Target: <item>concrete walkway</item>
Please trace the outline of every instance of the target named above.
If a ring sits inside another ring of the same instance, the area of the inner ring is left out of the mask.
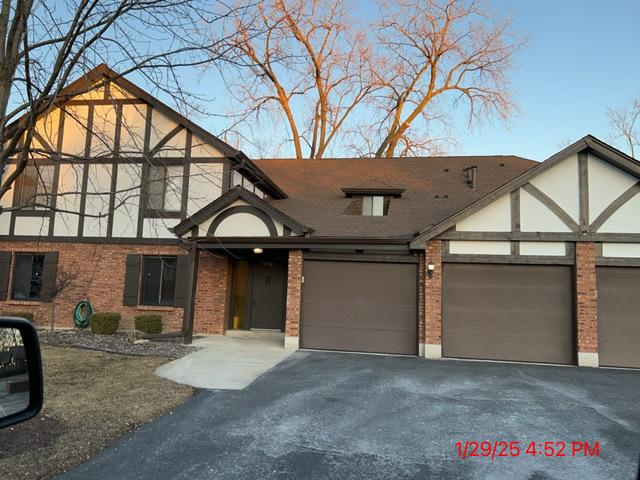
[[[188,385],[198,388],[234,390],[242,390],[262,374],[279,363],[293,353],[291,350],[285,350],[283,346],[284,341],[282,333],[274,332],[233,331],[223,335],[211,335],[193,340],[193,346],[201,348],[201,350],[158,367],[155,373],[174,382]]]

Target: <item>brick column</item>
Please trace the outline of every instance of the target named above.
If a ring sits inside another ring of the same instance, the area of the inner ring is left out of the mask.
[[[230,301],[231,279],[231,266],[228,258],[204,251],[199,252],[194,308],[194,331],[199,333],[220,334],[225,333]]]
[[[425,346],[425,357],[430,358],[442,358],[442,342],[441,338],[442,322],[442,312],[441,308],[442,300],[442,240],[429,240],[426,246],[425,272],[424,281],[425,315],[424,340]],[[434,268],[431,278],[429,275],[428,265],[433,264]]]
[[[301,250],[289,250],[288,264],[287,287],[286,309],[285,332],[285,348],[290,349],[299,349],[299,330],[301,303],[302,271],[302,267],[303,263]]]
[[[576,310],[578,365],[597,367],[599,363],[598,356],[598,329],[597,306],[596,263],[596,245],[591,242],[576,242],[575,251]]]

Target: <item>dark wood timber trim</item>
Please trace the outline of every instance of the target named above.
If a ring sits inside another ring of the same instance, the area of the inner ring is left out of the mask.
[[[107,223],[107,237],[111,237],[113,234],[114,213],[117,187],[118,167],[118,163],[114,161],[112,162],[109,204],[109,211]],[[114,139],[114,157],[118,156],[120,151],[122,122],[123,116],[123,108],[121,104],[116,106],[116,119]]]
[[[188,208],[190,175],[192,143],[193,137],[191,132],[187,130],[185,142],[185,154],[183,172],[182,184],[181,207],[180,218],[182,222],[188,217]]]
[[[181,165],[185,160],[185,156],[174,156],[144,159],[141,153],[140,156],[96,156],[88,158],[82,158],[62,157],[58,159],[50,159],[46,158],[38,159],[39,163],[45,165],[52,165],[56,163],[67,164],[88,164],[103,163],[106,161],[112,161],[120,163],[140,163],[147,162],[151,164],[164,165]],[[222,157],[190,157],[191,163],[222,163],[226,160]],[[12,158],[7,161],[7,164],[18,164],[17,158]]]
[[[511,232],[520,232],[520,188],[513,190],[510,194]],[[511,241],[511,255],[519,255],[519,242],[515,241]]]
[[[83,99],[69,100],[65,102],[65,105],[75,106],[84,105],[112,105],[117,106],[137,104],[143,104],[147,103],[144,100],[135,98],[118,99],[112,98],[104,98],[100,99]]]
[[[233,172],[237,169],[232,167],[229,159],[225,159],[224,164],[223,162],[221,193],[223,194],[233,188],[232,184],[233,180]],[[243,178],[243,184],[244,182],[244,176]]]
[[[451,240],[479,240],[502,241],[534,241],[567,242],[580,241],[624,243],[629,242],[640,242],[640,233],[591,233],[584,235],[577,232],[516,232],[512,233],[508,232],[460,232],[456,231],[441,234],[436,238]]]
[[[231,207],[223,211],[215,217],[210,226],[207,233],[208,236],[216,236],[216,230],[222,221],[235,214],[242,213],[248,213],[257,217],[264,223],[268,230],[271,237],[275,237],[278,236],[276,227],[272,219],[264,212],[254,206],[246,205],[238,206]]]
[[[520,187],[542,203],[548,208],[573,232],[579,232],[579,226],[571,217],[567,212],[548,196],[536,187],[530,183],[528,183]]]
[[[84,243],[111,244],[121,244],[144,245],[152,246],[159,245],[178,245],[182,243],[179,239],[161,238],[153,238],[139,239],[135,237],[114,237],[110,238],[104,237],[70,237],[54,236],[54,237],[27,235],[5,235],[0,237],[1,241],[39,242],[66,243],[75,243],[80,244]]]
[[[556,265],[573,265],[575,262],[574,258],[569,256],[538,256],[528,255],[524,256],[504,255],[477,255],[459,254],[455,255],[447,254],[443,254],[442,261],[448,263],[488,263],[511,264],[539,264]]]
[[[81,190],[82,194],[80,198],[80,203],[78,225],[78,237],[82,237],[84,229],[84,218],[86,206],[86,195],[88,183],[89,165],[85,163],[83,170]],[[87,128],[85,146],[84,154],[86,159],[90,157],[92,132],[93,126],[94,106],[90,104],[88,108]]]
[[[602,212],[593,222],[590,226],[590,230],[593,232],[597,232],[608,219],[625,204],[640,192],[640,181],[633,185],[618,197],[610,204]]]
[[[586,151],[578,152],[578,168],[579,190],[579,209],[580,233],[589,233],[589,193],[588,170],[588,156]]]
[[[605,266],[628,267],[640,267],[640,258],[620,257],[604,257],[598,256],[596,259],[596,266]]]
[[[411,255],[401,254],[380,254],[364,253],[360,254],[338,253],[303,252],[303,260],[316,260],[339,261],[364,262],[391,263],[419,263],[419,257],[415,254]]]
[[[146,193],[145,182],[148,177],[149,164],[148,161],[150,157],[149,153],[150,149],[149,145],[152,125],[152,114],[153,110],[151,105],[147,104],[145,119],[145,129],[143,145],[143,154],[144,162],[142,166],[139,199],[137,225],[137,238],[143,238],[144,216],[146,208]]]

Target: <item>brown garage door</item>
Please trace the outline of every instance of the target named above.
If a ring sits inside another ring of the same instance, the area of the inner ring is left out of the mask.
[[[443,279],[443,355],[447,357],[570,364],[574,362],[572,307],[572,269],[566,266],[469,264],[452,264],[445,264]]]
[[[622,267],[597,267],[598,306],[598,323],[599,363],[604,366],[633,367],[640,368],[640,268]]]
[[[303,267],[304,280],[302,297],[301,348],[416,355],[417,351],[417,266],[413,264],[306,260]]]

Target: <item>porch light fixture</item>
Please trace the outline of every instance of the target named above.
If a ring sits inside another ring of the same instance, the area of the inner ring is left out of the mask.
[[[428,277],[431,278],[433,278],[434,271],[435,269],[435,265],[432,263],[428,263],[427,268]]]
[[[255,254],[259,254],[263,253],[263,249],[258,247],[257,247],[253,249],[253,251]]]

